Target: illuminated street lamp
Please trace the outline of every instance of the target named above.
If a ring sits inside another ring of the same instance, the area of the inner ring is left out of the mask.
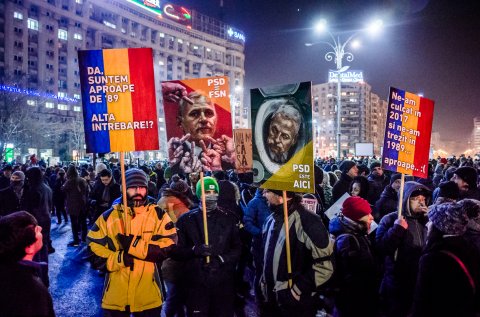
[[[349,37],[342,44],[340,36],[335,36],[328,30],[326,21],[322,19],[315,26],[315,31],[321,33],[327,32],[331,39],[331,41],[321,41],[313,43],[304,43],[308,47],[320,44],[327,44],[332,50],[327,52],[325,55],[325,60],[329,62],[333,60],[336,66],[337,80],[337,97],[336,95],[337,103],[337,119],[336,117],[337,125],[337,133],[336,137],[337,149],[337,159],[340,159],[341,155],[341,74],[349,69],[349,66],[343,66],[343,59],[345,58],[347,62],[352,62],[355,56],[350,52],[346,50],[348,44],[351,43],[353,48],[356,48],[360,46],[360,42],[353,39],[357,36],[359,32],[356,32]],[[376,20],[368,26],[366,30],[367,30],[369,34],[374,35],[378,34],[384,23],[380,20]]]

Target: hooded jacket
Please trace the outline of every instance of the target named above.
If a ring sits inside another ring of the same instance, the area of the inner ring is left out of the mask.
[[[244,219],[245,229],[254,237],[261,236],[262,231],[262,227],[270,213],[266,200],[263,196],[263,192],[261,189],[257,189],[254,198],[248,203],[247,208],[245,212]]]
[[[108,272],[106,276],[102,302],[102,308],[111,310],[126,311],[128,305],[131,312],[137,312],[158,307],[162,305],[161,285],[159,275],[159,264],[165,259],[168,248],[175,244],[176,238],[176,232],[175,227],[168,214],[152,203],[135,209],[137,212],[134,218],[130,218],[131,234],[131,241],[128,249],[124,249],[118,239],[118,235],[124,233],[123,229],[124,217],[123,205],[115,204],[112,208],[103,213],[96,221],[89,232],[87,238],[87,244],[97,257],[96,262],[98,266],[103,266]],[[133,266],[126,266],[124,260],[124,251],[133,257]],[[142,208],[142,212],[138,212],[138,208]]]
[[[397,212],[393,212],[388,214],[383,217],[377,229],[376,238],[378,251],[385,257],[385,271],[381,287],[382,293],[392,290],[398,291],[403,294],[412,294],[414,289],[418,270],[418,264],[426,239],[426,224],[428,220],[427,215],[416,215],[411,212],[409,201],[410,197],[414,191],[421,190],[430,193],[430,190],[425,186],[416,182],[410,181],[405,183],[404,190],[404,195],[402,205],[402,214],[405,218],[408,224],[408,230],[393,222],[398,218]],[[396,260],[394,259],[396,251],[398,252]]]
[[[308,211],[298,202],[294,202],[295,197],[287,203],[288,209],[289,232],[291,251],[293,287],[301,298],[308,298],[322,285],[329,280],[333,273],[333,265],[330,258],[333,250],[333,243],[329,240],[328,233],[319,216]],[[286,255],[283,205],[272,207],[276,210],[268,217],[263,227],[264,255],[264,269],[261,283],[265,300],[269,302],[275,302],[276,293],[288,288],[288,276]]]

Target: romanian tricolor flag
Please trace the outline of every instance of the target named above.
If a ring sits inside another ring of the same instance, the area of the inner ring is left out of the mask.
[[[158,127],[152,49],[148,48],[131,48],[127,49],[112,49],[79,51],[79,62],[85,134],[87,153],[102,153],[130,151],[158,150],[159,146],[158,135]]]
[[[426,178],[428,175],[428,164],[430,149],[430,144],[433,116],[434,103],[432,100],[398,89],[391,87],[390,92],[388,106],[382,162],[383,168],[395,172]]]

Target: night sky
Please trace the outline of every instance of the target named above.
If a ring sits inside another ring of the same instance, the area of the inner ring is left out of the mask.
[[[382,99],[387,99],[390,86],[421,94],[435,101],[435,112],[433,130],[440,132],[442,140],[462,142],[466,145],[455,150],[467,149],[466,139],[472,133],[474,116],[480,116],[480,103],[477,98],[480,70],[480,6],[473,1],[420,0],[360,1],[338,0],[316,1],[297,0],[293,1],[225,0],[223,12],[219,9],[220,0],[176,0],[175,2],[222,20],[244,31],[246,35],[246,70],[245,95],[249,94],[249,88],[301,81],[311,81],[315,84],[326,82],[328,70],[336,68],[333,62],[328,62],[323,58],[328,49],[324,44],[306,48],[305,43],[329,39],[314,33],[313,27],[318,18],[326,18],[334,34],[340,34],[343,41],[355,31],[363,28],[372,17],[382,18],[385,25],[383,33],[375,38],[360,34],[362,46],[353,52],[355,56],[353,63],[344,63],[354,70],[363,70],[365,80]]]

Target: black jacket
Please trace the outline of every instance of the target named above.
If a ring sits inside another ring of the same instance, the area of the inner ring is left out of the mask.
[[[367,233],[367,227],[346,217],[340,216],[334,218],[330,223],[329,229],[330,233],[336,237],[334,253],[335,259],[335,276],[334,280],[337,291],[335,294],[335,306],[339,317],[353,316],[358,317],[362,316],[369,317],[376,316],[378,307],[377,303],[378,295],[379,278],[376,260]]]
[[[342,173],[339,181],[333,186],[332,193],[332,204],[337,201],[340,197],[349,192],[350,186],[353,180],[354,179],[344,173]]]
[[[409,181],[405,183],[402,212],[408,224],[407,230],[399,225],[394,223],[397,218],[397,212],[393,212],[383,217],[377,229],[376,237],[377,247],[379,251],[385,258],[385,271],[381,287],[381,292],[390,294],[395,293],[405,295],[413,293],[416,281],[418,269],[418,264],[426,239],[426,224],[428,220],[427,215],[414,215],[410,212],[409,203],[410,195],[415,191],[421,189],[429,191],[427,187],[416,182]],[[395,260],[395,253],[398,254]]]
[[[112,181],[110,181],[114,183],[109,184],[109,191],[108,195],[109,199],[107,203],[109,206],[101,206],[103,201],[102,199],[105,186],[100,179],[96,180],[93,187],[92,191],[90,193],[89,197],[97,211],[98,214],[110,208],[115,200],[122,195],[120,185],[116,183],[112,176]]]
[[[39,264],[34,262],[26,261],[21,261],[17,263],[4,263],[0,264],[0,316],[8,316],[29,317],[33,316],[44,317],[48,317],[55,316],[53,308],[52,298],[48,291],[47,287],[43,284],[39,276]]]
[[[241,252],[241,243],[237,224],[238,224],[237,218],[228,211],[217,207],[216,209],[207,213],[207,219],[209,242],[215,255],[213,261],[223,261],[217,271],[212,271],[205,265],[206,261],[205,257],[196,257],[193,250],[194,246],[198,247],[205,244],[202,210],[198,209],[194,209],[182,215],[176,223],[178,239],[177,245],[172,252],[172,258],[185,261],[185,278],[188,283],[197,286],[202,285],[206,286],[211,285],[218,285],[228,281],[233,278],[233,274]]]
[[[8,187],[1,190],[0,191],[0,217],[1,217],[20,210],[20,201],[14,191],[11,187]]]
[[[479,274],[479,256],[476,252],[462,236],[452,236],[448,237],[440,237],[431,243],[430,240],[420,260],[418,278],[417,282],[413,308],[413,317],[435,317],[460,316],[462,317],[475,316],[476,305],[478,307],[478,289],[480,286],[478,282]],[[477,295],[476,299],[466,271],[462,267],[462,263],[472,279],[472,281],[476,283]],[[458,258],[461,262],[459,262],[445,251],[449,252]]]
[[[381,220],[383,216],[398,209],[398,193],[388,184],[383,191],[380,197],[375,204],[373,210],[373,214],[374,218],[377,223]]]
[[[376,176],[372,174],[368,176],[369,186],[368,200],[371,205],[374,205],[380,197],[384,189],[389,183],[390,181],[388,177],[384,174],[381,176]]]

